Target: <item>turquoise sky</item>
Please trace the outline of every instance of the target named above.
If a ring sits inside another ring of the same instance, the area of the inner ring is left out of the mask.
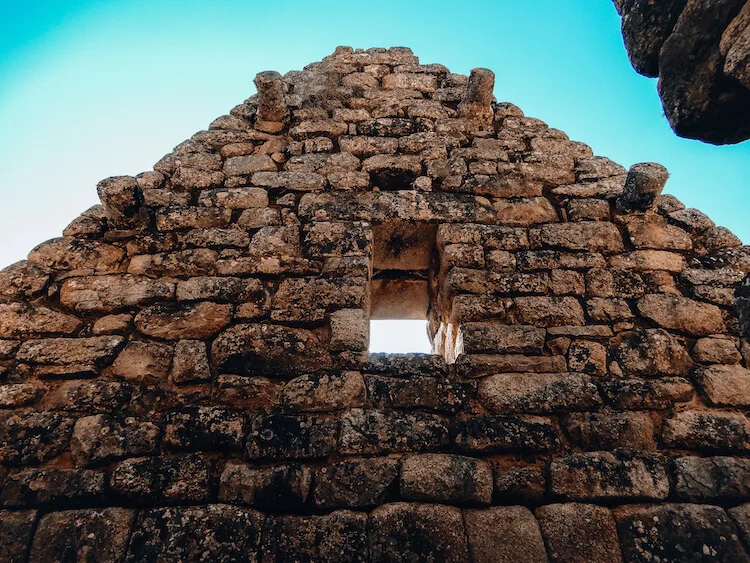
[[[30,1],[4,4],[0,30],[0,164],[3,204],[0,208],[0,266],[23,258],[36,243],[58,235],[70,220],[97,201],[94,185],[103,177],[145,171],[167,151],[254,92],[252,80],[258,71],[298,69],[331,53],[338,44],[359,47],[409,45],[423,62],[441,62],[456,72],[466,73],[476,66],[495,70],[497,99],[516,103],[527,113],[592,146],[596,154],[605,155],[627,166],[638,161],[657,161],[667,166],[672,175],[666,189],[750,242],[749,201],[750,143],[720,148],[674,137],[664,117],[656,92],[656,81],[638,76],[628,63],[619,31],[619,20],[610,0],[440,1],[247,1],[132,0],[108,1]]]

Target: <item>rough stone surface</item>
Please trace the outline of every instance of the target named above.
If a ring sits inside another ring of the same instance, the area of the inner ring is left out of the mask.
[[[743,560],[738,541],[748,541],[750,254],[739,239],[697,210],[661,193],[668,178],[663,166],[642,162],[629,170],[494,96],[494,73],[474,68],[469,77],[418,60],[407,47],[362,50],[343,47],[316,64],[285,74],[267,71],[256,76],[256,93],[185,141],[154,165],[154,170],[100,182],[101,202],[72,221],[62,234],[0,272],[0,560],[341,561]],[[679,11],[702,13],[706,30],[737,3],[709,64],[743,85],[747,12],[737,0],[689,1]],[[418,319],[431,354],[369,354],[371,320]],[[671,10],[681,2],[617,1],[631,25],[667,20],[683,37],[693,24]],[[704,504],[667,520],[682,500]],[[650,50],[673,41],[644,32]],[[654,512],[622,526],[628,509]]]

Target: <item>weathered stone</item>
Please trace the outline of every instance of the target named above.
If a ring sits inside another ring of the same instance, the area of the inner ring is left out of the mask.
[[[170,377],[174,383],[181,384],[210,381],[211,377],[211,372],[205,343],[195,340],[181,340],[175,345]]]
[[[713,365],[695,369],[693,375],[712,405],[741,407],[750,405],[750,371],[738,365]]]
[[[255,510],[221,504],[210,504],[200,507],[153,508],[141,511],[134,526],[126,562],[153,561],[242,561],[257,563],[261,560],[258,554],[263,520],[263,515]]]
[[[659,500],[665,499],[669,492],[669,482],[665,471],[664,460],[657,455],[620,450],[613,453],[607,452],[598,452],[575,454],[553,461],[550,468],[551,480],[550,487],[551,493],[573,500],[608,499],[630,499],[628,498]]]
[[[35,524],[37,520],[37,511],[33,510],[15,511],[0,510],[0,548],[7,559],[7,563],[23,563],[27,561],[27,556],[32,539]]]
[[[399,562],[428,560],[459,563],[470,559],[461,511],[457,508],[442,505],[411,503],[393,503],[378,507],[370,515],[371,560],[375,562]]]
[[[501,459],[492,462],[494,477],[494,498],[502,504],[528,502],[540,503],[544,497],[546,489],[546,468],[539,464],[529,464],[512,460],[506,461]]]
[[[145,455],[155,452],[161,432],[158,426],[150,422],[142,422],[132,418],[120,419],[104,415],[96,415],[79,418],[75,425],[71,439],[71,455],[77,465],[92,465],[129,456]]]
[[[368,349],[369,343],[369,320],[366,313],[361,309],[343,309],[335,311],[329,315],[331,335],[329,346],[330,350],[346,350],[363,351]]]
[[[617,210],[623,213],[648,211],[660,195],[669,176],[667,169],[656,163],[641,163],[630,166],[623,193],[617,200]]]
[[[518,323],[540,327],[571,325],[584,325],[584,312],[578,300],[573,297],[518,297],[514,298],[515,312]]]
[[[51,406],[57,409],[72,410],[79,410],[92,413],[108,413],[122,410],[129,403],[133,389],[129,384],[117,382],[100,380],[83,382],[77,381],[64,382],[51,396]]]
[[[629,219],[626,225],[630,240],[634,247],[640,249],[675,250],[692,250],[693,243],[689,233],[676,226],[667,224],[661,216],[656,215],[641,219]]]
[[[132,458],[120,462],[114,467],[110,476],[110,488],[115,495],[125,500],[143,503],[165,503],[184,502],[197,503],[206,502],[209,497],[209,466],[207,460],[199,456],[190,454],[177,457],[160,457]]]
[[[621,561],[621,556],[615,520],[610,510],[596,505],[575,503],[552,504],[538,508],[535,512],[549,551],[551,559],[573,563],[587,563],[593,561]]]
[[[215,335],[230,323],[232,315],[232,306],[227,304],[220,304],[209,302],[202,302],[194,305],[166,306],[153,306],[143,309],[135,318],[135,325],[138,330],[147,336],[169,340],[194,339],[208,338]]]
[[[257,74],[254,80],[258,93],[258,105],[257,116],[259,120],[274,122],[281,122],[286,116],[288,111],[286,105],[284,97],[285,86],[281,75],[275,71],[265,71]]]
[[[111,374],[130,382],[149,384],[157,384],[167,377],[173,354],[173,347],[166,345],[136,341],[131,341],[120,353],[112,366]]]
[[[621,234],[614,224],[595,221],[578,222],[543,225],[539,230],[539,237],[542,245],[551,248],[560,248],[566,250],[586,250],[596,252],[611,253],[620,252],[624,249]]]
[[[39,469],[33,468],[10,474],[6,477],[0,496],[0,502],[3,506],[16,507],[35,507],[53,502],[57,507],[61,504],[69,504],[73,505],[93,501],[105,494],[105,474],[101,471],[65,469]]]
[[[691,365],[691,360],[687,351],[675,337],[661,329],[646,329],[631,331],[610,343],[610,353],[624,374],[651,377],[662,375],[682,375],[688,372]]]
[[[212,345],[212,359],[222,373],[246,373],[256,375],[276,376],[293,375],[300,372],[310,372],[331,367],[331,357],[314,331],[271,325],[246,325],[240,324],[232,327],[220,334]]]
[[[463,452],[479,453],[528,452],[542,452],[555,450],[559,444],[558,432],[548,418],[529,416],[480,416],[459,418],[452,421],[450,428],[451,436],[457,448]]]
[[[462,409],[474,393],[474,387],[471,383],[442,377],[418,376],[404,378],[370,375],[365,376],[368,398],[371,404],[376,408],[407,409],[424,408],[441,412],[454,413]]]
[[[731,365],[739,363],[742,358],[735,344],[731,339],[721,338],[701,338],[695,344],[692,351],[692,355],[696,362],[711,364],[729,364]]]
[[[303,121],[298,125],[294,127],[290,130],[290,134],[294,139],[301,140],[323,136],[335,138],[340,136],[347,132],[348,128],[346,123],[329,119]]]
[[[124,341],[123,337],[115,336],[101,336],[103,337],[80,338],[55,338],[39,340],[29,340],[23,343],[19,349],[16,356],[18,360],[34,364],[61,365],[88,365],[100,367],[112,361],[116,355]]]
[[[266,208],[269,201],[267,191],[261,188],[247,187],[229,188],[211,190],[202,192],[199,198],[199,204],[208,207],[217,207],[235,209]]]
[[[714,305],[697,302],[680,296],[664,294],[649,294],[638,300],[637,307],[640,313],[665,328],[677,330],[700,336],[718,333],[722,332],[724,325],[720,310]]]
[[[174,276],[194,276],[211,275],[216,271],[217,251],[203,248],[198,248],[178,252],[147,255],[139,255],[132,258],[128,268],[129,274],[144,275],[151,277]]]
[[[544,345],[545,335],[544,329],[531,326],[511,325],[506,325],[495,323],[464,323],[459,330],[458,338],[460,343],[457,347],[464,353],[527,353],[540,353]]]
[[[680,272],[685,269],[686,265],[685,258],[679,254],[672,252],[657,250],[638,250],[631,252],[617,255],[609,257],[609,263],[611,267],[620,269],[641,271],[660,270],[671,272]]]
[[[0,462],[7,466],[26,465],[37,465],[44,461],[57,457],[67,449],[75,419],[68,416],[47,412],[33,412],[31,413],[6,413],[0,414]]]
[[[246,432],[246,421],[244,416],[237,411],[212,407],[192,407],[187,409],[169,412],[164,417],[164,429],[163,444],[173,449],[192,451],[212,450],[229,451],[233,450],[238,451],[242,449]]]
[[[361,372],[347,371],[339,375],[321,372],[301,376],[290,381],[286,384],[281,397],[282,403],[286,409],[294,411],[319,412],[333,411],[345,408],[361,406],[365,399],[365,387]]]
[[[342,510],[323,516],[271,516],[266,519],[263,530],[262,551],[262,561],[277,561],[342,562],[364,562],[368,560],[367,515],[363,513]]]
[[[612,269],[600,269],[591,269],[586,272],[586,286],[587,294],[593,297],[609,298],[607,297],[628,298],[641,297],[644,293],[643,287],[644,283],[640,275],[634,272],[628,270]]]
[[[691,457],[682,457],[674,460],[673,465],[676,478],[674,490],[679,498],[695,502],[702,502],[714,500],[730,500],[747,499],[750,495],[750,460],[730,457],[711,457],[707,458]]]
[[[252,458],[299,459],[327,457],[335,451],[339,424],[338,419],[304,415],[295,416],[274,414],[258,416],[253,422],[251,431],[247,439],[247,455]]]
[[[62,334],[69,335],[78,331],[83,323],[76,317],[58,312],[43,306],[37,305],[17,303],[10,304],[0,304],[0,337],[7,338],[29,337]]]
[[[283,280],[271,301],[271,319],[277,321],[290,321],[305,322],[322,320],[326,312],[338,309],[350,309],[361,308],[364,304],[367,292],[367,285],[366,280],[345,278],[339,279],[301,278]]]
[[[312,474],[309,468],[297,464],[281,465],[258,469],[243,463],[228,462],[222,473],[220,481],[219,500],[224,501],[252,505],[265,510],[276,511],[293,511],[298,510],[304,505],[310,490],[312,479]]]
[[[665,445],[677,448],[715,451],[730,450],[747,450],[750,446],[750,422],[743,414],[734,412],[685,410],[674,414],[665,420],[662,435]]]
[[[547,198],[541,197],[534,197],[509,200],[503,199],[498,199],[494,201],[493,206],[497,214],[498,224],[509,225],[517,225],[528,226],[537,224],[552,223],[559,221],[557,212]]]
[[[83,559],[87,561],[104,563],[110,561],[122,560],[126,552],[131,529],[135,518],[135,510],[120,508],[105,508],[103,509],[90,509],[55,512],[47,514],[40,519],[29,554],[29,560],[41,562],[52,562]]]
[[[110,225],[119,228],[130,228],[148,225],[148,217],[143,208],[143,193],[135,178],[128,176],[118,176],[102,180],[97,186],[97,193],[103,205],[103,210]]]
[[[320,190],[324,189],[326,185],[326,178],[320,174],[309,172],[283,171],[285,172],[258,172],[252,175],[252,183],[257,186],[261,186],[269,189],[280,188],[299,191],[307,191]],[[263,207],[259,205],[256,207]]]
[[[395,481],[398,476],[399,468],[399,462],[396,458],[382,458],[350,459],[323,467],[315,472],[315,484],[313,499],[316,505],[322,508],[352,508],[372,506],[382,504]]]
[[[600,413],[574,413],[565,417],[565,427],[569,436],[584,450],[613,450],[619,448],[644,451],[657,449],[654,437],[654,426],[651,417],[648,413],[636,412],[612,413],[604,412]]]
[[[174,295],[174,283],[129,275],[114,275],[110,276],[97,276],[71,279],[65,281],[61,288],[60,295],[60,302],[67,307],[76,311],[87,312],[110,312],[155,301],[172,299]]]
[[[750,545],[750,503],[746,503],[731,509],[727,510],[727,512],[732,519],[740,534],[740,536],[744,543],[746,551],[749,549],[747,545]]]
[[[400,494],[405,500],[439,502],[462,505],[491,504],[493,485],[492,471],[486,462],[462,456],[442,454],[422,454],[405,457],[402,463],[400,479]]]
[[[550,373],[566,371],[566,364],[564,356],[528,356],[513,354],[486,354],[476,355],[469,354],[460,356],[454,364],[459,375],[466,378],[472,378],[501,373],[515,372],[536,373]]]
[[[706,560],[746,562],[750,560],[738,539],[735,527],[723,509],[715,506],[705,506],[693,504],[662,504],[658,505],[636,505],[617,507],[614,511],[624,561],[640,562],[655,561],[695,561]]]
[[[506,507],[496,507],[480,510],[465,510],[463,514],[467,537],[473,561],[485,563],[493,562],[508,563],[523,561],[538,563],[547,563],[547,555],[538,523],[529,509],[521,506],[508,506]]]
[[[339,453],[350,455],[375,454],[408,451],[428,451],[438,449],[448,443],[448,430],[446,420],[440,416],[429,414],[420,414],[402,413],[397,411],[352,409],[344,414],[341,421],[341,432],[339,440]]]
[[[29,260],[54,270],[92,270],[97,272],[106,273],[118,270],[125,256],[124,251],[116,246],[96,241],[85,241],[68,237],[52,239],[35,247],[28,255]]]
[[[157,228],[161,231],[170,231],[191,228],[205,229],[219,227],[226,227],[230,223],[232,214],[231,209],[220,207],[181,207],[177,208],[168,208],[158,211],[156,215],[156,222]]]
[[[572,371],[580,372],[593,375],[606,375],[607,369],[606,348],[602,345],[596,342],[581,340],[576,340],[568,347],[568,368]]]
[[[478,398],[490,412],[497,414],[520,412],[537,413],[583,410],[599,405],[601,401],[596,387],[587,375],[572,373],[550,374],[536,374],[509,373],[494,375],[480,380]]]
[[[263,171],[271,171],[275,172],[277,169],[276,163],[267,155],[263,154],[251,155],[229,157],[224,164],[224,173],[228,176],[244,176]]]
[[[0,270],[0,298],[12,300],[30,299],[39,296],[46,286],[51,276],[52,271],[42,265],[26,260],[22,260]]]

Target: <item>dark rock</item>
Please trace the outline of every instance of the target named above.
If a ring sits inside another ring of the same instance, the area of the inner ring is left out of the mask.
[[[684,410],[665,419],[662,434],[665,445],[676,448],[715,451],[729,451],[746,450],[750,448],[750,423],[744,415],[738,412]]]
[[[494,477],[494,498],[502,504],[520,503],[518,504],[538,503],[543,500],[546,489],[546,470],[544,465],[527,463],[520,461],[499,459],[491,461]]]
[[[670,561],[722,561],[745,562],[750,560],[737,537],[736,529],[726,513],[720,507],[689,504],[663,504],[661,505],[635,505],[619,507],[614,510],[624,560],[631,562]]]
[[[367,514],[349,511],[338,511],[324,516],[272,516],[267,519],[263,528],[262,561],[280,563],[289,561],[326,562],[368,562]]]
[[[697,502],[724,500],[742,500],[750,497],[750,460],[730,457],[710,457],[706,458],[692,457],[682,457],[674,460],[673,466],[676,479],[674,489],[677,496],[681,499]]]
[[[399,468],[399,460],[394,458],[368,458],[366,459],[350,459],[318,469],[315,473],[315,486],[313,496],[315,504],[322,508],[353,508],[373,506],[380,504],[384,501],[389,490],[398,476]]]
[[[95,415],[77,419],[71,440],[71,456],[77,465],[92,465],[125,457],[151,454],[156,451],[161,431],[156,424],[131,418],[121,419],[105,415]]]
[[[120,560],[125,556],[131,529],[135,518],[135,511],[121,508],[106,508],[105,509],[75,510],[49,513],[41,518],[36,531],[29,556],[29,561],[54,563],[53,562],[82,560],[103,563]]]
[[[597,388],[589,376],[575,373],[547,374],[508,373],[495,375],[482,379],[479,384],[478,399],[491,412],[497,414],[518,412],[533,413],[542,413],[583,410],[597,406],[601,403]]]
[[[448,443],[447,421],[443,417],[427,414],[406,414],[394,411],[351,409],[342,418],[339,452],[348,455],[377,454],[410,451],[436,450]]]
[[[103,472],[88,470],[62,469],[38,469],[34,468],[12,473],[7,476],[0,492],[0,502],[3,506],[14,507],[35,507],[52,503],[56,506],[60,504],[72,505],[78,503],[97,500],[105,494],[105,476]]]
[[[371,562],[436,561],[462,563],[469,560],[469,554],[462,516],[460,509],[442,505],[410,503],[394,503],[380,506],[371,513],[370,522]]]
[[[243,463],[229,462],[225,467],[220,479],[219,499],[222,501],[252,505],[269,512],[290,512],[300,510],[306,501],[310,490],[313,475],[308,467],[297,464],[281,465],[263,468],[255,468]]]
[[[200,456],[191,454],[178,457],[161,457],[133,458],[118,463],[112,471],[110,478],[110,489],[117,496],[125,500],[151,504],[162,502],[186,502],[195,503],[206,502],[209,497],[209,465],[206,459]]]
[[[0,414],[0,463],[10,466],[25,465],[35,465],[58,456],[67,450],[75,421],[73,417],[47,412],[34,412],[30,413],[6,413]]]
[[[626,333],[621,337],[610,342],[610,353],[613,360],[617,362],[624,374],[651,377],[659,375],[682,375],[687,373],[692,363],[688,352],[676,338],[666,331],[661,329],[644,329]]]
[[[669,494],[669,483],[665,470],[665,461],[657,455],[623,450],[612,452],[598,452],[575,454],[553,461],[550,468],[551,478],[550,490],[554,494],[573,500],[642,498],[656,500],[664,499]]]
[[[653,450],[657,449],[654,437],[654,426],[650,414],[641,412],[632,412],[614,413],[603,412],[599,413],[575,413],[565,417],[565,425],[568,435],[581,447],[585,450],[611,450],[621,448],[636,450]]]
[[[300,459],[326,457],[332,454],[336,448],[339,424],[338,419],[304,415],[294,416],[272,414],[257,417],[252,424],[252,429],[247,439],[247,455],[252,458]]]
[[[458,449],[463,452],[491,453],[514,452],[543,452],[555,450],[559,445],[558,432],[548,418],[529,416],[476,416],[472,418],[464,417],[452,421],[450,429],[453,441]]]
[[[676,403],[689,402],[694,395],[694,389],[687,380],[679,377],[669,377],[649,380],[641,379],[623,379],[617,378],[600,381],[599,386],[606,403],[617,409],[666,409]]]
[[[25,563],[27,560],[27,556],[31,543],[32,535],[37,518],[37,511],[33,510],[15,511],[0,510],[0,548],[7,563]]]
[[[244,443],[246,432],[246,418],[241,412],[226,409],[210,407],[193,407],[186,409],[167,413],[164,417],[164,433],[163,442],[168,447],[179,450],[192,451],[214,450],[223,451],[240,451]]]
[[[260,561],[258,554],[263,518],[262,514],[252,509],[220,504],[211,504],[199,507],[156,508],[142,511],[138,516],[129,546],[126,563],[145,561],[212,561],[226,563],[241,561],[256,563]]]

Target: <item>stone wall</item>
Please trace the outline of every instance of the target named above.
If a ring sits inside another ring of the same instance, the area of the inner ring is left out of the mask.
[[[636,71],[646,76],[659,78],[658,87],[665,113],[678,136],[702,140],[714,144],[738,143],[750,138],[750,2],[743,0],[660,0],[613,0],[622,18],[622,32],[631,62]]]
[[[749,560],[750,502],[750,347],[741,336],[733,295],[750,268],[750,249],[703,214],[662,193],[667,171],[651,162],[625,169],[492,95],[493,75],[479,68],[468,77],[452,74],[442,65],[420,65],[409,49],[339,50],[323,61],[283,77],[267,71],[255,80],[260,92],[182,144],[143,175],[105,179],[98,187],[102,202],[0,275],[0,546],[9,561],[91,560],[548,561]],[[428,312],[435,355],[371,355],[367,353],[374,264],[402,267],[427,279]],[[405,236],[404,224],[435,236]],[[385,247],[395,262],[374,257]]]

